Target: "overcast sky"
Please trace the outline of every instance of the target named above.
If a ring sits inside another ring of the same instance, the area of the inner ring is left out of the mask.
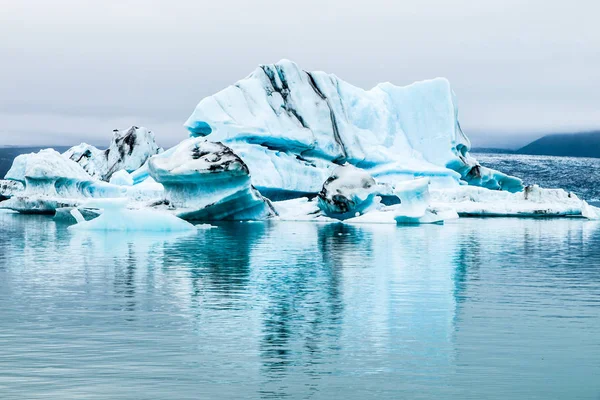
[[[397,1],[389,0],[309,0],[295,1],[233,0],[0,0],[0,144],[75,144],[83,141],[107,145],[114,129],[136,124],[154,130],[161,145],[170,146],[187,136],[182,125],[199,100],[248,75],[259,64],[290,58],[307,70],[323,70],[366,89],[384,80],[399,85],[443,75],[449,79],[458,97],[461,125],[476,146],[520,143],[540,133],[600,129],[600,6],[596,0],[504,0],[500,1],[446,0]]]

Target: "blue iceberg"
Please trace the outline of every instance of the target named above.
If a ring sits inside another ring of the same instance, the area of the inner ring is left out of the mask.
[[[338,165],[348,163],[365,170],[381,183],[391,183],[429,176],[433,187],[457,187],[461,183],[516,192],[524,189],[521,180],[481,166],[469,153],[470,143],[460,128],[455,97],[448,81],[442,78],[419,82],[403,87],[383,83],[368,91],[355,87],[333,75],[322,72],[307,72],[291,61],[283,60],[275,64],[262,65],[246,78],[201,101],[185,124],[191,136],[206,136],[213,141],[220,141],[233,149],[248,165],[254,185],[266,196],[275,200],[319,192],[321,185]]]

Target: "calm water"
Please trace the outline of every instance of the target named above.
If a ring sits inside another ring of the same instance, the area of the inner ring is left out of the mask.
[[[280,223],[235,223],[185,236],[130,234],[73,234],[47,217],[0,213],[0,399],[458,399],[600,399],[600,223],[580,220],[463,219],[441,226],[347,226],[340,224]]]

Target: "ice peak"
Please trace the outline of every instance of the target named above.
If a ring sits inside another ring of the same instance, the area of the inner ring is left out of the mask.
[[[108,149],[102,151],[93,146],[83,143],[68,150],[63,155],[81,165],[86,172],[93,177],[108,181],[114,173],[122,169],[131,172],[139,168],[153,155],[157,154],[160,150],[155,141],[154,133],[147,128],[135,126],[131,126],[127,129],[123,130],[114,129],[112,138]]]

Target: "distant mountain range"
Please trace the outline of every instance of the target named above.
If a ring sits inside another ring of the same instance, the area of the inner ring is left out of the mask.
[[[585,157],[600,158],[600,131],[595,131],[591,132],[562,134],[548,134],[530,143],[525,146],[515,150],[499,148],[474,148],[472,151],[476,153],[507,153],[518,154],[541,155],[579,157]]]
[[[577,157],[591,157],[600,158],[600,131],[571,134],[558,134],[548,135],[536,140],[516,151],[516,153],[524,154],[541,155],[566,156]]]

